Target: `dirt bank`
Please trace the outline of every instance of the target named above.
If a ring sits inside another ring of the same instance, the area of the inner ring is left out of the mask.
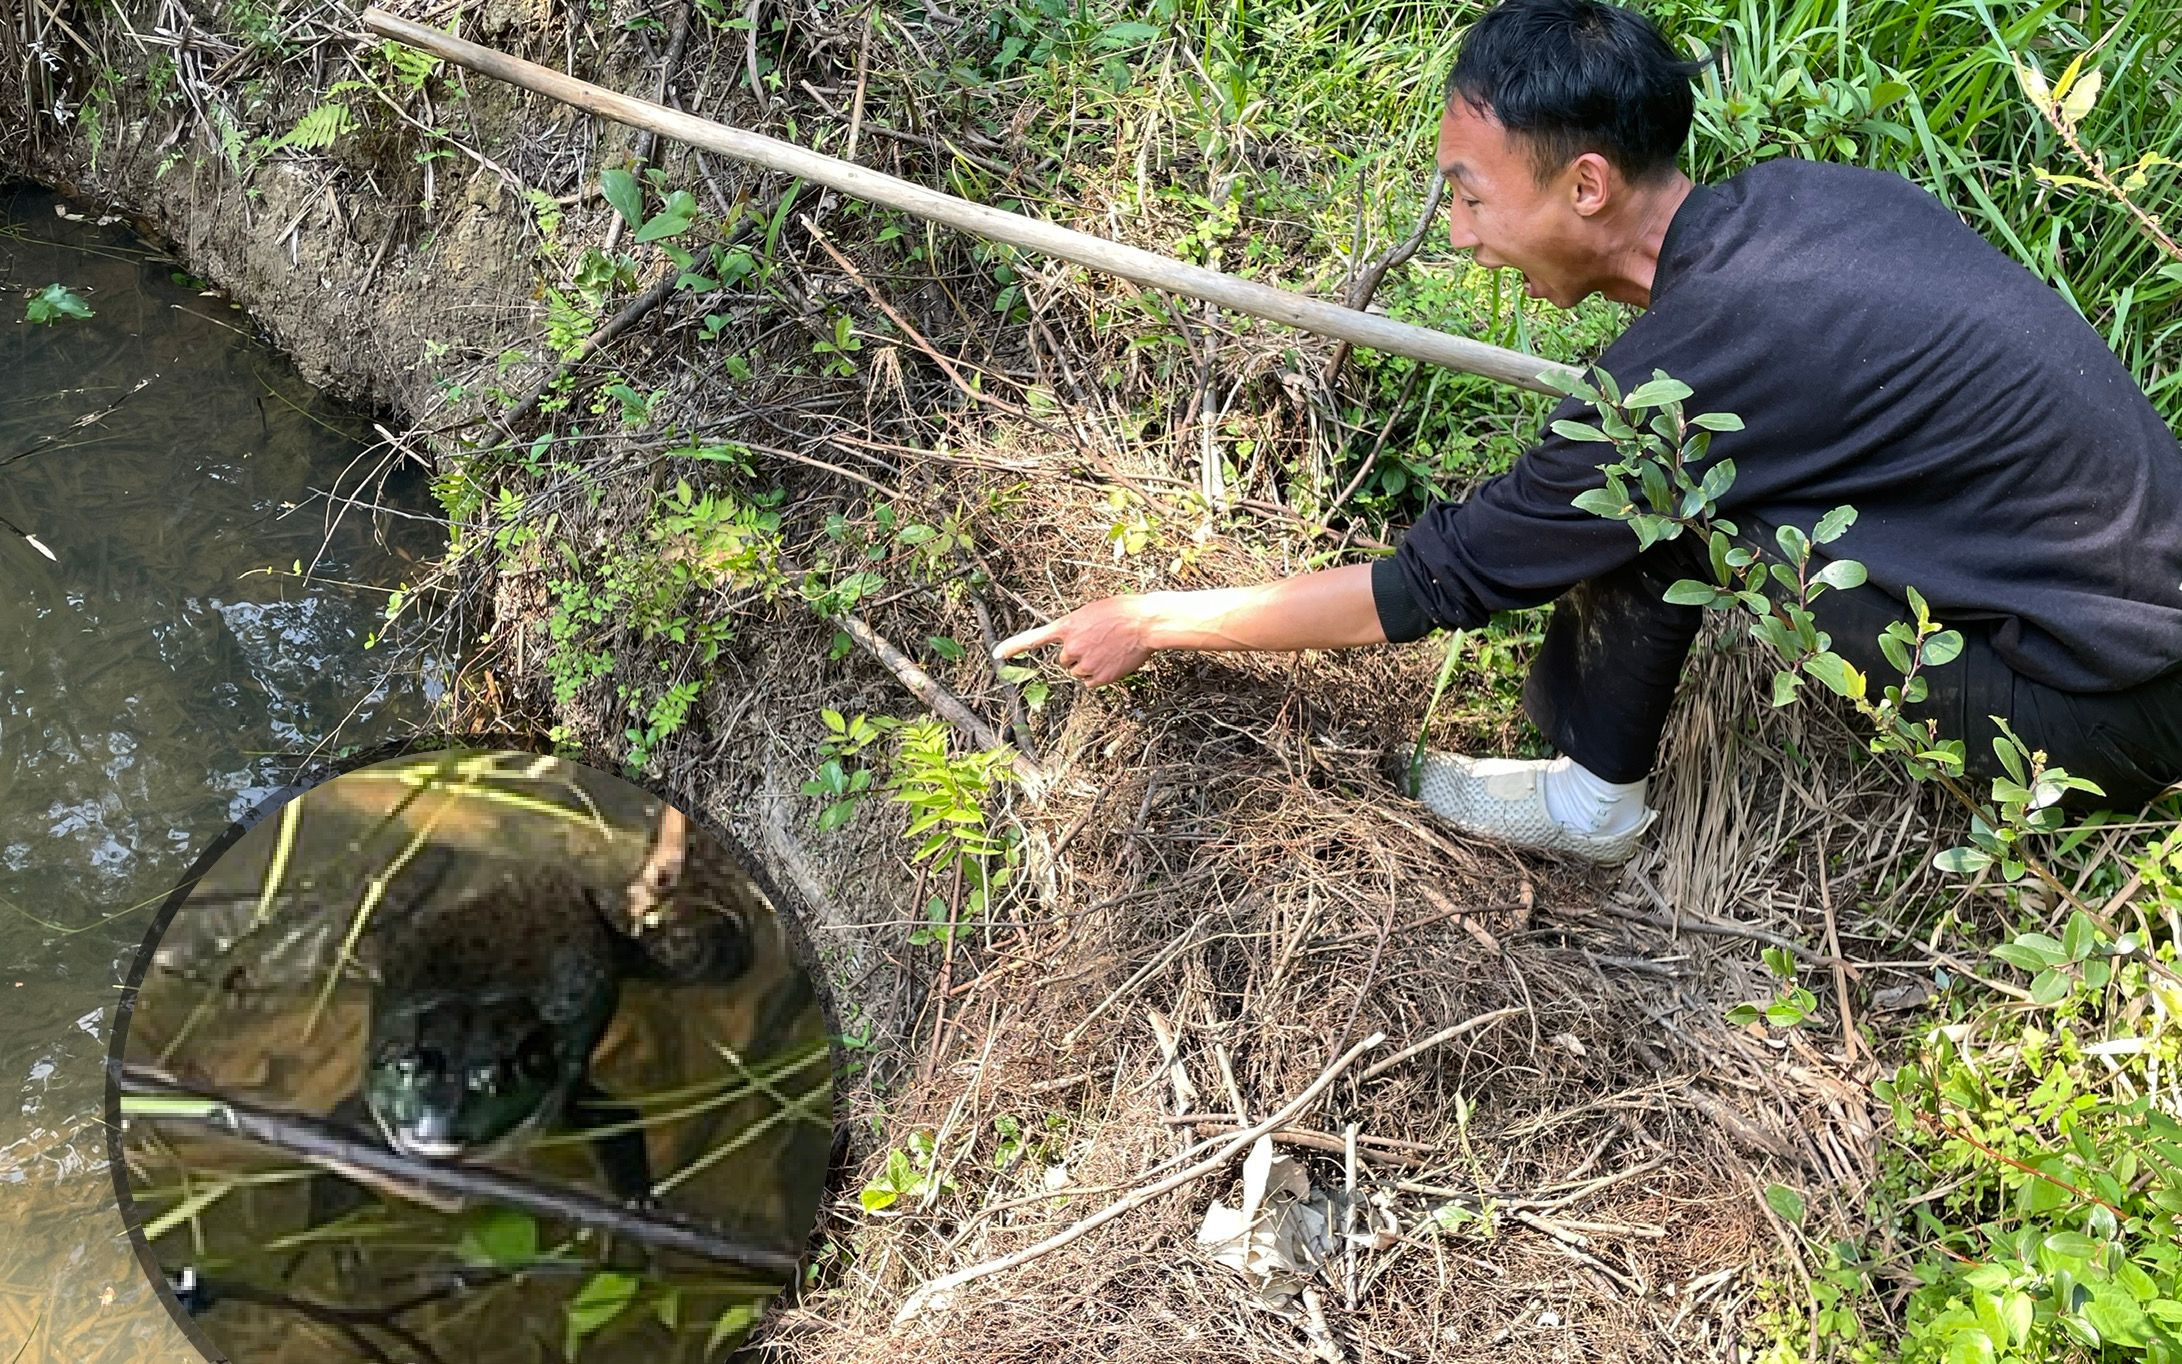
[[[1136,586],[1251,580],[1397,533],[1282,496],[1344,442],[1322,342],[1144,305],[1131,291],[663,147],[635,230],[600,198],[601,173],[631,164],[632,136],[484,81],[382,55],[339,3],[197,6],[162,0],[26,22],[0,49],[1,152],[25,172],[141,216],[330,388],[382,413],[388,456],[430,460],[459,533],[456,552],[389,632],[398,643],[464,645],[452,723],[467,730],[561,735],[604,763],[640,755],[661,790],[718,814],[805,903],[857,1057],[854,1176],[828,1213],[815,1283],[763,1333],[782,1359],[1726,1358],[1759,1313],[1803,1310],[1776,1252],[1795,1235],[1759,1197],[1772,1181],[1809,1188],[1816,1220],[1851,1217],[1876,1142],[1860,1083],[1873,1063],[1837,1015],[1780,1037],[1725,1028],[1722,1005],[1769,993],[1755,950],[1778,935],[1888,933],[1829,894],[1830,820],[1883,819],[1896,841],[1858,874],[1917,878],[1926,810],[1868,774],[1762,757],[1826,745],[1752,703],[1752,665],[1737,652],[1703,659],[1669,757],[1662,840],[1625,873],[1595,874],[1439,834],[1384,776],[1420,728],[1439,659],[1422,647],[1335,658],[1161,661],[1141,686],[1084,696],[1054,676],[996,674],[984,646],[1085,596]],[[462,14],[462,35],[701,112],[1166,249],[1173,226],[1049,191],[1058,168],[1013,137],[1041,111],[1004,90],[975,102],[933,75],[987,57],[1002,34],[979,16],[925,10],[875,24],[825,5],[569,10],[507,1]],[[1300,1295],[1238,1273],[1192,1237],[1214,1199],[1236,1203],[1244,1134],[1310,1095],[1276,1125],[1309,1190],[1357,1232]],[[1480,747],[1516,741],[1514,714],[1466,678],[1434,737]],[[920,1282],[1065,1238],[898,1325],[894,1314]],[[912,727],[951,696],[970,717],[947,742]],[[980,732],[1016,739],[1027,775],[976,757]],[[906,804],[972,836],[903,839]],[[879,640],[919,662],[934,684],[914,693]],[[1233,464],[1202,497],[1213,425]]]

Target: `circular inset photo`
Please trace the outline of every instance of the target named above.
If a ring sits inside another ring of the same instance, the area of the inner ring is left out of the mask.
[[[827,1019],[789,921],[739,852],[651,794],[610,774],[531,753],[451,751],[405,757],[348,772],[293,799],[230,842],[169,905],[144,946],[114,1036],[110,1080],[117,1188],[141,1257],[199,1347],[234,1364],[707,1361],[735,1352],[773,1294],[791,1281],[816,1222],[831,1153],[834,1076]]]

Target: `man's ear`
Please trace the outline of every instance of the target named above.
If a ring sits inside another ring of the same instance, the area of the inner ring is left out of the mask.
[[[1571,163],[1566,178],[1572,208],[1581,216],[1590,217],[1602,212],[1612,201],[1619,189],[1621,178],[1608,161],[1597,152],[1584,152]]]

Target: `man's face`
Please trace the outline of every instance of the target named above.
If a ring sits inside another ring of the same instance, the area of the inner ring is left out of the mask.
[[[1514,268],[1524,275],[1528,294],[1568,309],[1593,292],[1586,215],[1578,211],[1582,193],[1574,162],[1540,185],[1528,152],[1495,117],[1475,111],[1459,96],[1451,101],[1441,120],[1436,156],[1449,185],[1450,242],[1458,249],[1470,249],[1481,268]]]

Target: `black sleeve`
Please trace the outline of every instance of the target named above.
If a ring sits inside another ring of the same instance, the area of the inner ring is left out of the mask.
[[[1434,628],[1434,623],[1425,613],[1406,584],[1403,573],[1395,558],[1390,556],[1373,561],[1371,576],[1372,595],[1379,622],[1387,640],[1394,643],[1410,642],[1423,637]]]
[[[1544,422],[1545,435],[1506,472],[1482,484],[1467,501],[1436,503],[1414,524],[1394,555],[1374,572],[1374,594],[1383,624],[1407,623],[1412,611],[1440,628],[1475,629],[1494,612],[1543,605],[1577,584],[1623,566],[1639,554],[1639,542],[1630,527],[1572,505],[1580,493],[1604,485],[1599,466],[1616,458],[1606,443],[1571,441],[1551,431],[1553,421],[1569,419],[1595,425],[1597,414],[1590,404],[1570,398],[1557,405]],[[1738,373],[1735,359],[1706,342],[1707,330],[1660,309],[1638,318],[1598,359],[1626,393],[1661,369],[1694,388],[1684,412],[1745,411],[1745,404],[1776,401],[1773,395],[1759,396]],[[1711,456],[1732,458],[1740,435],[1715,437]],[[1753,486],[1764,481],[1761,474],[1744,480]]]
[[[1472,629],[1483,625],[1492,612],[1544,604],[1577,583],[1628,563],[1639,552],[1635,534],[1625,525],[1574,507],[1575,496],[1604,482],[1596,465],[1613,457],[1605,444],[1572,442],[1551,433],[1505,473],[1487,482],[1466,502],[1435,504],[1415,523],[1388,563],[1413,611],[1441,628]],[[1555,409],[1552,419],[1583,418],[1588,410],[1570,402]],[[1384,605],[1392,590],[1381,596],[1376,572],[1374,585],[1382,622],[1400,614]]]

